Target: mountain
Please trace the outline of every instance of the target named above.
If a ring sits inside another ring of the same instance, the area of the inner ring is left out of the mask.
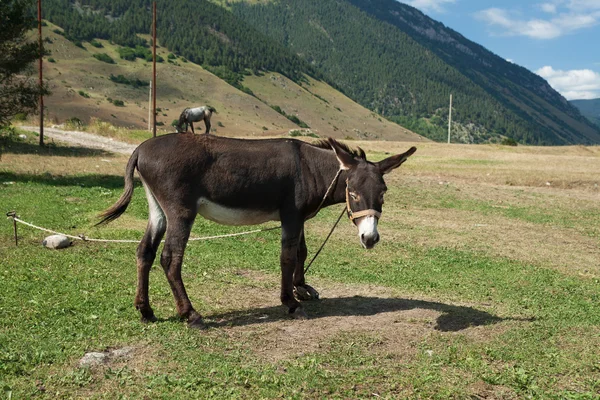
[[[158,41],[177,55],[197,63],[240,90],[268,103],[267,99],[249,89],[252,78],[276,72],[310,93],[310,82],[324,82],[375,113],[435,140],[442,140],[446,134],[449,95],[454,95],[453,120],[454,141],[471,142],[497,141],[506,135],[522,143],[541,144],[600,143],[600,129],[592,124],[541,78],[519,66],[509,63],[413,8],[392,0],[277,0],[181,0],[177,2],[158,0]],[[63,26],[65,36],[75,42],[101,38],[125,47],[123,51],[135,57],[147,57],[148,40],[142,36],[149,32],[151,2],[147,0],[45,0],[46,19]]]
[[[305,0],[301,2],[289,0],[260,2],[213,0],[223,5],[228,3],[233,14],[301,56],[350,97],[362,104],[423,133],[420,127],[426,122],[432,129],[428,136],[440,139],[444,131],[450,93],[454,94],[455,104],[454,115],[465,141],[481,141],[496,135],[505,135],[526,143],[545,144],[600,143],[600,130],[587,120],[542,78],[521,67],[506,61],[414,8],[393,0]]]
[[[600,127],[600,97],[599,99],[581,100],[572,100],[569,102],[580,110],[581,114]]]
[[[159,130],[173,131],[171,124],[186,106],[210,104],[219,111],[212,116],[212,131],[221,136],[248,136],[299,135],[315,134],[343,139],[380,139],[402,141],[421,141],[423,138],[357,104],[330,86],[310,77],[303,77],[301,86],[276,71],[249,76],[242,89],[237,88],[200,66],[170,52],[159,43],[157,55],[164,61],[157,63],[157,105]],[[47,120],[57,124],[67,121],[74,125],[79,121],[93,124],[94,120],[107,121],[114,125],[146,129],[149,115],[148,94],[152,68],[147,60],[124,52],[124,48],[105,39],[94,39],[90,41],[67,40],[65,30],[49,22],[43,29],[47,50],[51,53],[45,58],[44,75],[52,94],[45,99]],[[203,133],[204,123],[198,123],[195,130]],[[105,124],[97,124],[98,129],[112,129]],[[309,126],[310,130],[300,128],[299,123]],[[147,40],[148,36],[140,35],[138,39]]]

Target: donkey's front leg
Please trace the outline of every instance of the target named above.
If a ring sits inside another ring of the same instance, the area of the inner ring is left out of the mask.
[[[319,299],[319,293],[312,287],[305,282],[305,277],[304,273],[305,263],[307,256],[307,249],[305,239],[304,230],[303,228],[297,252],[298,256],[293,280],[294,288],[294,294],[298,300],[305,301],[315,300]]]
[[[298,222],[286,222],[282,221],[282,234],[280,262],[282,275],[281,282],[281,293],[280,297],[282,304],[288,307],[288,312],[293,318],[300,319],[304,319],[308,317],[299,303],[294,296],[293,283],[294,272],[298,261],[298,250],[302,228],[302,224]]]

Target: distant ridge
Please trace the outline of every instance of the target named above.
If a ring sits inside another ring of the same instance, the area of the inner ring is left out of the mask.
[[[569,102],[580,110],[581,114],[600,127],[600,98],[596,99],[582,100],[572,100]]]

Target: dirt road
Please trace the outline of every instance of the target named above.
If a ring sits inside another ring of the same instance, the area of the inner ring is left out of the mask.
[[[117,153],[130,155],[137,146],[97,135],[79,131],[67,131],[55,128],[50,128],[44,127],[44,136],[63,142],[79,146],[104,150]],[[22,126],[18,128],[28,131],[39,133],[39,127],[27,126]]]

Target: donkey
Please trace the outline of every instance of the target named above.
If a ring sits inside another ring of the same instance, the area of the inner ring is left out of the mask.
[[[126,166],[124,191],[116,203],[100,215],[101,219],[98,225],[114,220],[123,214],[132,198],[134,169],[137,169],[149,204],[149,219],[145,233],[137,249],[137,287],[135,303],[144,323],[156,320],[148,298],[149,273],[165,231],[167,237],[159,260],[172,290],[179,316],[187,320],[190,327],[203,328],[202,316],[193,308],[185,289],[181,274],[184,252],[196,214],[220,224],[231,225],[250,225],[273,221],[282,221],[280,264],[281,270],[281,286],[280,299],[292,318],[308,318],[298,300],[310,300],[319,298],[319,293],[305,282],[304,265],[307,255],[303,224],[323,207],[346,202],[349,217],[357,227],[360,242],[365,249],[372,249],[380,238],[377,228],[387,188],[383,176],[401,165],[417,150],[414,146],[405,152],[374,163],[367,160],[363,149],[353,150],[332,138],[312,144],[294,139],[272,139],[258,140],[236,139],[206,135],[188,135],[170,134],[147,140],[135,149]]]
[[[211,124],[210,120],[213,112],[217,113],[216,109],[211,106],[200,106],[202,107],[189,108],[185,108],[180,115],[176,128],[178,133],[182,133],[187,132],[188,128],[188,123],[191,127],[192,131],[195,134],[193,122],[204,121],[206,126],[205,134],[210,134]],[[185,130],[182,128],[185,124]]]

